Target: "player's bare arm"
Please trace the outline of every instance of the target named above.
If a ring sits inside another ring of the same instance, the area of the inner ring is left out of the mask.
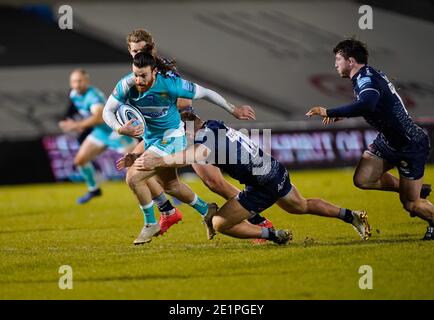
[[[159,167],[182,167],[190,165],[194,163],[200,163],[206,160],[210,153],[210,149],[200,143],[195,145],[191,146],[185,150],[164,157],[160,157],[152,153],[148,152],[143,154],[139,157],[135,161],[133,165],[136,169],[142,171],[146,171],[153,170]]]
[[[144,148],[144,141],[142,140],[141,142],[137,144],[134,150],[136,152],[127,153],[116,161],[116,166],[117,170],[121,170],[129,167],[133,165],[134,161],[145,151]]]
[[[81,132],[87,128],[91,128],[99,124],[104,123],[102,116],[104,106],[101,104],[97,104],[92,107],[92,115],[85,119],[78,121],[73,120],[69,118],[65,120],[59,122],[59,127],[65,132]]]
[[[185,111],[184,110],[192,105],[192,100],[190,99],[182,98],[178,98],[177,101],[177,107],[179,112]]]

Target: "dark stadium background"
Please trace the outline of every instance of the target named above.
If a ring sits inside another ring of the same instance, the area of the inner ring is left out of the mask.
[[[3,169],[0,175],[0,184],[36,183],[75,179],[71,165],[72,150],[66,155],[59,148],[57,138],[60,134],[56,124],[67,110],[68,77],[69,71],[78,66],[89,67],[93,84],[102,88],[108,96],[116,80],[128,71],[129,57],[124,47],[124,34],[116,31],[114,36],[103,29],[94,28],[80,14],[85,8],[74,12],[74,30],[59,30],[57,9],[60,3],[47,1],[44,5],[34,1],[7,1],[0,5],[0,77],[2,84],[0,88],[0,164]],[[215,74],[203,72],[181,57],[177,62],[184,77],[206,84],[239,102],[244,102],[259,108],[258,121],[251,123],[241,123],[228,118],[219,110],[210,112],[204,108],[199,111],[206,117],[220,117],[238,128],[271,128],[273,133],[273,154],[292,169],[353,166],[374,133],[362,121],[350,121],[328,128],[322,127],[318,121],[304,121],[302,112],[310,107],[309,102],[290,102],[275,96],[264,97],[238,79],[227,85],[225,79],[216,78]],[[430,132],[432,142],[434,137],[434,83],[433,79],[418,83],[410,82],[405,71],[400,74],[402,94],[408,105],[410,113],[416,112],[415,118]],[[370,1],[350,2],[356,7],[362,4],[369,4],[382,11],[395,17],[432,25],[434,21],[434,5],[432,1]],[[349,95],[343,96],[332,90],[327,95],[336,95],[331,98],[343,103],[352,99],[348,81],[340,80],[332,76],[311,78],[310,87],[329,79],[339,86],[347,87]],[[143,20],[133,23],[138,27],[144,27],[154,33],[157,43],[167,41],[164,34],[171,31],[160,27],[154,29]],[[53,158],[57,156],[70,159],[61,165],[69,166],[70,175],[59,177],[53,166]],[[252,4],[256,5],[267,2],[255,1],[232,1],[223,3],[229,6],[235,4],[239,11]],[[162,9],[155,14],[164,16],[165,5],[174,5],[175,1],[146,1],[145,4],[160,5]],[[164,45],[160,51],[162,55],[177,57],[176,48]],[[420,48],[433,47],[432,35],[427,34]],[[181,1],[193,10],[204,1]],[[102,161],[109,162],[116,158],[115,154],[104,155]],[[105,174],[107,178],[121,179],[113,170]],[[362,40],[369,40],[369,31],[359,31]],[[286,1],[270,1],[270,10]],[[228,54],[227,60],[247,59]],[[215,60],[209,56],[203,56],[211,66]],[[90,5],[95,12],[98,2],[89,1]],[[112,28],[115,32],[121,22],[115,21]],[[414,98],[415,93],[423,98],[421,103]],[[208,25],[218,21],[209,16]],[[332,55],[325,60],[332,67]],[[432,62],[428,62],[427,69],[433,71]],[[270,70],[271,77],[280,70]],[[135,2],[130,2],[125,7],[135,6]],[[307,5],[313,5],[316,1],[306,1]],[[287,1],[301,5],[306,2]],[[199,13],[195,15],[199,19],[205,19]],[[248,45],[238,40],[238,46]],[[75,1],[68,3],[75,9]],[[106,167],[104,163],[96,164],[100,167]],[[116,1],[105,1],[110,5]],[[322,102],[318,92],[318,103]],[[335,43],[329,43],[330,50]],[[292,76],[288,72],[288,82]],[[434,162],[432,154],[429,162]],[[349,1],[336,1],[342,4]],[[226,65],[216,66],[225,69]],[[376,26],[381,22],[374,20]],[[377,48],[373,44],[374,54]],[[400,61],[396,61],[398,70]],[[54,149],[47,147],[51,143]],[[186,39],[191,38],[187,32]]]

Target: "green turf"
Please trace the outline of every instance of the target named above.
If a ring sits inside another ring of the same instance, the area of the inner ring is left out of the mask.
[[[352,170],[328,170],[291,173],[291,178],[305,197],[321,197],[340,205],[368,211],[373,233],[371,240],[362,243],[351,226],[338,220],[307,216],[288,215],[275,206],[264,213],[279,227],[289,227],[295,233],[292,245],[281,247],[273,244],[253,245],[247,240],[239,240],[220,235],[213,241],[206,240],[206,233],[199,216],[188,205],[179,206],[184,213],[184,223],[174,226],[165,236],[156,238],[148,245],[133,246],[132,242],[142,227],[143,219],[132,195],[124,183],[107,183],[103,185],[104,196],[84,206],[75,205],[75,199],[85,190],[81,184],[62,184],[4,187],[0,187],[0,299],[380,299],[434,299],[434,276],[431,268],[434,264],[434,243],[419,241],[426,229],[426,223],[414,218],[410,218],[400,205],[397,194],[358,190],[352,186]],[[61,265],[70,265],[73,269],[73,290],[60,290],[58,286],[59,275],[58,270]],[[373,269],[373,290],[361,290],[358,285],[360,275],[357,271],[361,265],[370,265]],[[208,201],[224,202],[197,181],[187,181],[195,191]],[[426,181],[434,183],[434,166],[426,170]]]

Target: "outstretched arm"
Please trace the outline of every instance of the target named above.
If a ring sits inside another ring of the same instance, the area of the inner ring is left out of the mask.
[[[335,108],[329,109],[319,106],[313,107],[305,114],[310,117],[316,115],[326,118],[332,118],[353,117],[357,117],[365,115],[366,113],[374,111],[377,104],[380,96],[378,91],[374,89],[368,89],[360,94],[359,100],[347,105]]]
[[[195,94],[193,99],[203,99],[208,101],[219,106],[231,114],[238,119],[243,120],[255,120],[255,113],[251,106],[246,105],[240,106],[235,106],[224,99],[221,95],[214,91],[203,87],[197,84],[196,85],[196,89]]]
[[[194,163],[202,162],[207,159],[211,150],[202,144],[195,144],[184,150],[171,155],[160,157],[150,152],[146,152],[136,159],[133,166],[138,170],[143,171],[153,170],[159,167],[181,167],[190,165]]]
[[[327,110],[327,117],[357,117],[362,116],[368,112],[374,111],[377,104],[380,96],[378,91],[372,89],[364,92],[360,94],[359,100],[353,103],[348,105],[330,109]]]
[[[102,116],[104,105],[102,104],[96,104],[91,106],[91,110],[92,116],[89,117],[78,122],[78,127],[82,130],[93,127],[99,124],[104,123]]]
[[[95,104],[91,106],[91,111],[92,115],[89,117],[79,121],[76,121],[69,118],[65,120],[59,122],[59,127],[65,132],[69,132],[73,131],[82,132],[87,129],[92,128],[95,126],[104,122],[102,117],[103,107],[105,107],[101,104]]]

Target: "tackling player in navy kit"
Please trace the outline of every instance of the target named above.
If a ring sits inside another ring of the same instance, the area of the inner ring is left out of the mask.
[[[379,132],[375,140],[363,154],[354,174],[354,183],[356,187],[363,189],[379,190],[399,192],[401,202],[412,217],[416,216],[430,223],[422,240],[434,240],[434,207],[432,203],[425,199],[431,191],[431,185],[422,183],[425,165],[430,151],[430,143],[428,135],[418,126],[414,123],[407,111],[401,98],[385,74],[367,65],[368,59],[368,52],[365,45],[356,39],[349,39],[340,42],[334,49],[335,59],[335,66],[341,78],[350,78],[353,85],[356,101],[351,104],[345,106],[329,109],[319,106],[310,109],[306,115],[310,117],[316,115],[323,117],[324,124],[350,117],[362,117]],[[399,179],[388,172],[392,167],[397,167],[400,175]]]
[[[152,170],[158,167],[179,167],[195,163],[207,163],[218,167],[247,187],[236,196],[230,199],[213,215],[207,215],[204,219],[208,229],[208,238],[212,239],[215,234],[215,230],[227,235],[238,238],[263,238],[279,244],[287,244],[292,237],[290,232],[286,230],[276,230],[251,224],[246,220],[268,208],[276,203],[287,212],[297,214],[310,214],[327,217],[339,218],[348,223],[352,224],[362,239],[367,240],[371,234],[366,212],[360,211],[353,211],[344,208],[340,208],[321,199],[306,199],[302,197],[294,185],[292,185],[286,168],[270,155],[266,153],[255,143],[242,133],[227,126],[221,121],[213,120],[201,121],[193,111],[186,111],[181,113],[181,119],[185,122],[194,123],[195,143],[185,150],[165,157],[156,157],[152,155],[142,155],[133,163],[125,163],[125,156],[122,161],[124,165],[132,165],[138,170]],[[191,134],[191,129],[187,124],[187,135]]]

